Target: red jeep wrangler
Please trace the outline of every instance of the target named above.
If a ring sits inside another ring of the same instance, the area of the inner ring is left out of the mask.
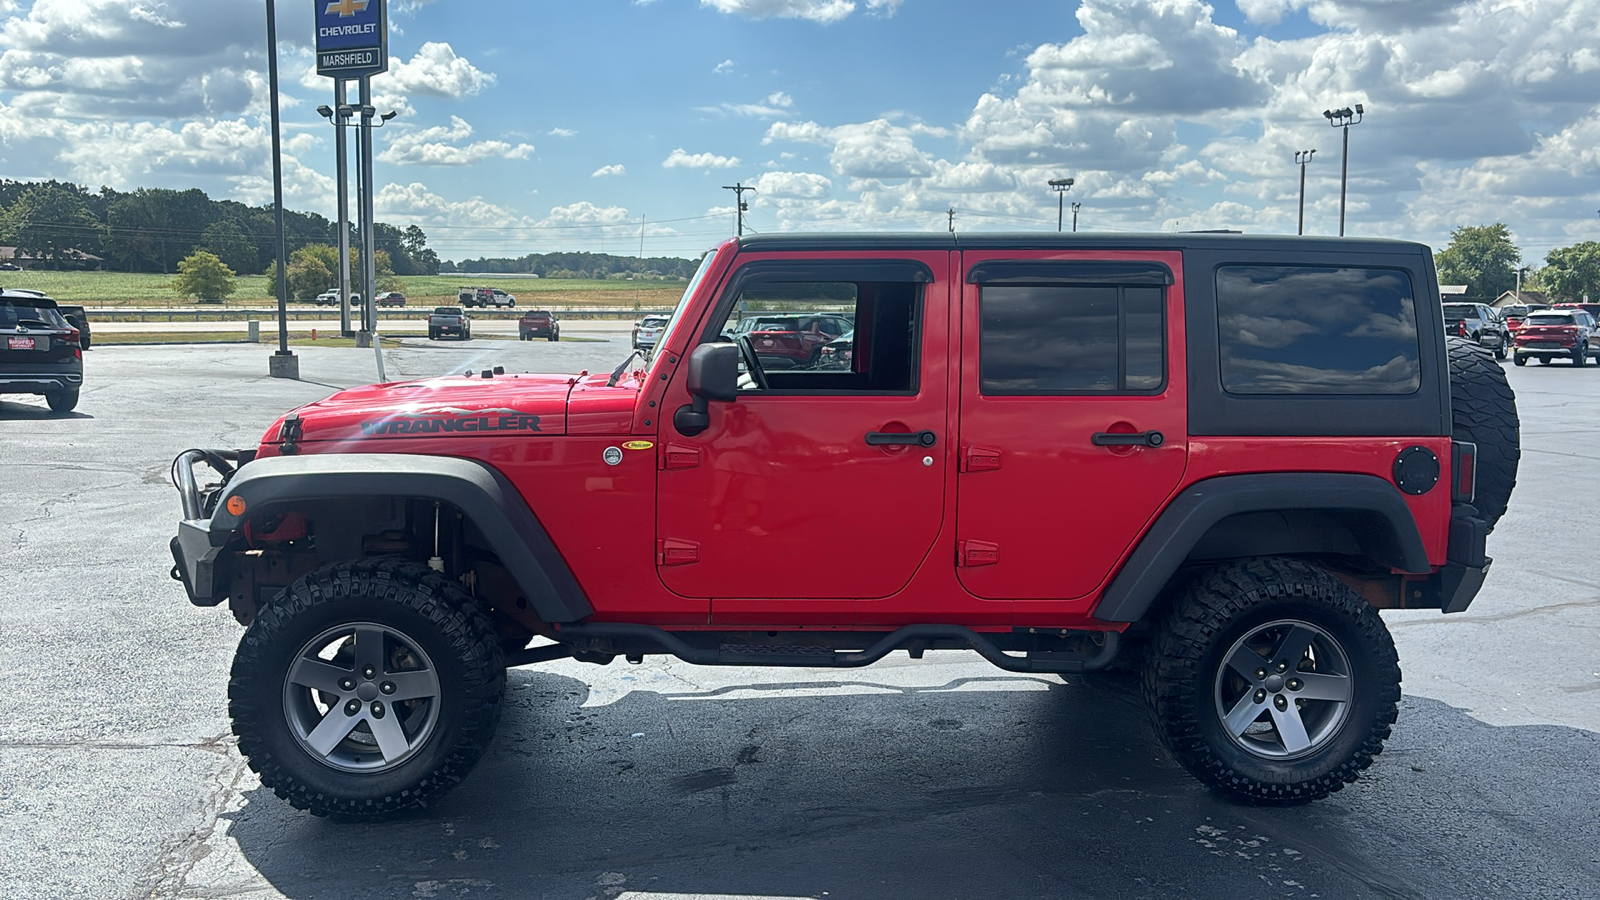
[[[704,665],[855,667],[904,651],[968,648],[1008,671],[1067,674],[1136,663],[1164,744],[1203,783],[1261,802],[1303,802],[1339,789],[1373,761],[1396,718],[1401,672],[1379,609],[1465,610],[1489,571],[1485,539],[1510,497],[1519,455],[1516,410],[1502,370],[1484,351],[1447,338],[1429,248],[1409,242],[1213,235],[750,236],[710,253],[685,292],[648,367],[582,377],[485,373],[346,390],[288,413],[249,451],[188,451],[174,467],[183,504],[172,570],[196,605],[227,604],[246,629],[231,670],[230,711],[242,754],[278,795],[313,813],[372,818],[420,804],[464,777],[491,739],[501,708],[505,668],[567,657],[600,664],[662,653]],[[724,334],[736,309],[779,294],[787,312],[814,310],[854,323],[848,366],[767,369],[749,337]],[[827,557],[829,578],[774,579],[771,561]],[[811,482],[854,505],[796,503],[794,488]],[[222,477],[203,486],[194,471],[204,461]]]

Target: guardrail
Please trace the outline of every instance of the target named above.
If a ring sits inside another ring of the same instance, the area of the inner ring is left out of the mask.
[[[85,307],[91,322],[154,321],[276,321],[278,314],[277,308],[242,308],[208,307],[169,309],[103,308]],[[595,308],[581,310],[555,309],[558,320],[610,319],[627,320],[650,314],[670,314],[670,309]],[[376,315],[380,321],[419,320],[427,317],[434,307],[379,308]],[[287,310],[287,318],[291,321],[338,319],[339,310],[335,307],[292,307]],[[518,319],[534,307],[523,309],[471,309],[469,315],[477,319]],[[352,321],[359,322],[360,310],[352,310]]]

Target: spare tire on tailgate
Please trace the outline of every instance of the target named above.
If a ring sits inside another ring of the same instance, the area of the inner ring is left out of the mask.
[[[1453,439],[1477,445],[1476,494],[1474,505],[1492,528],[1505,511],[1515,484],[1520,457],[1520,426],[1514,396],[1503,369],[1488,352],[1463,339],[1447,338],[1447,346],[1450,366]]]

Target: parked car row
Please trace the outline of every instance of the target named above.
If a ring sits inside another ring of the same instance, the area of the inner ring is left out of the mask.
[[[746,341],[764,369],[819,368],[825,347],[854,331],[853,315],[805,313],[799,314],[765,313],[760,315],[743,317],[722,333],[735,342]]]

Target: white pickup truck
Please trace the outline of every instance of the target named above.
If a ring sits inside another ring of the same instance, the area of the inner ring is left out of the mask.
[[[437,340],[446,335],[454,335],[463,340],[471,340],[471,318],[462,307],[447,307],[441,306],[434,309],[428,320],[428,340]]]

